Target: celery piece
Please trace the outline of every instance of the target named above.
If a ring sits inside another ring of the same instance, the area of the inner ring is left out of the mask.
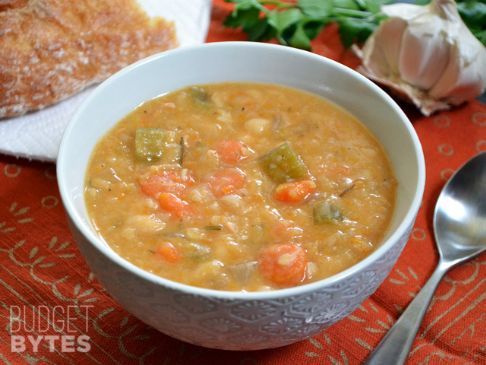
[[[190,93],[194,100],[198,103],[203,105],[207,105],[210,101],[210,96],[206,88],[195,86],[190,88]]]
[[[300,179],[308,176],[308,170],[301,158],[292,148],[288,142],[285,142],[274,149],[262,157],[260,161],[263,169],[272,180],[277,183],[282,183],[294,179]]]
[[[168,164],[179,164],[180,166],[181,156],[181,146],[177,143],[165,143],[165,146],[163,151],[163,155],[160,160],[161,163]]]
[[[315,204],[313,208],[313,216],[314,224],[320,225],[321,224],[332,223],[338,221],[342,221],[344,218],[340,209],[334,204],[327,201],[320,201]]]
[[[139,128],[136,130],[135,143],[135,154],[138,159],[149,162],[157,160],[161,158],[163,154],[165,147],[165,137],[166,135],[164,130],[159,128]]]

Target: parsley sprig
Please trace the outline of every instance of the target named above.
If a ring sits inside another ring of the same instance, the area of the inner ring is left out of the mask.
[[[311,40],[317,36],[324,26],[331,22],[338,23],[341,40],[345,47],[349,47],[352,43],[363,43],[386,17],[381,11],[381,5],[391,2],[391,0],[299,0],[295,1],[275,0],[224,0],[235,4],[234,10],[225,20],[225,27],[240,28],[247,34],[250,41],[264,41],[276,38],[281,44],[308,50],[311,50]],[[482,43],[486,45],[486,7],[485,0],[457,0],[459,13],[470,30]],[[422,5],[430,0],[415,0]]]
[[[294,2],[289,2],[277,0],[224,0],[235,4],[234,10],[226,19],[224,24],[229,27],[242,29],[251,41],[264,41],[275,38],[282,44],[307,50],[311,50],[311,40],[315,38],[326,24],[336,21],[339,25],[341,39],[346,48],[355,42],[363,42],[374,31],[381,20],[386,17],[380,12],[381,5],[389,0],[298,0]]]

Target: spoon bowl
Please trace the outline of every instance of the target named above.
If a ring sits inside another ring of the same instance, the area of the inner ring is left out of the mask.
[[[392,364],[397,365],[403,364],[406,360],[422,320],[426,312],[436,288],[444,275],[451,267],[477,256],[486,249],[486,152],[482,152],[470,160],[455,173],[444,187],[438,199],[435,209],[433,223],[436,243],[440,257],[437,268],[424,286],[370,356],[366,363],[372,365]]]
[[[458,172],[456,172],[442,190],[437,202],[434,214],[434,232],[439,253],[444,260],[462,262],[486,250],[486,151],[469,160]]]

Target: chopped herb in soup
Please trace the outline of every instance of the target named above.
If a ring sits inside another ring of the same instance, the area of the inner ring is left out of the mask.
[[[94,227],[116,252],[139,267],[166,278],[195,286],[232,291],[262,291],[294,286],[326,278],[351,266],[370,254],[381,242],[393,213],[396,183],[387,158],[380,144],[354,116],[320,97],[300,91],[274,85],[228,83],[189,87],[146,102],[129,114],[101,139],[94,150],[86,175],[85,201]]]

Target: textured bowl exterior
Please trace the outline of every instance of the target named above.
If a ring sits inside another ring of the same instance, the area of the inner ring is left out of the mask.
[[[363,269],[330,285],[324,285],[318,290],[303,294],[275,299],[249,300],[241,299],[225,299],[186,293],[145,280],[111,261],[106,256],[102,256],[71,222],[71,228],[81,251],[86,259],[93,272],[111,295],[126,309],[141,320],[167,335],[193,344],[211,348],[230,350],[257,350],[284,346],[310,337],[342,319],[352,312],[369,296],[376,290],[390,272],[407,241],[412,227],[401,237],[387,253]]]
[[[65,133],[58,157],[57,175],[61,194],[75,239],[93,272],[107,290],[123,307],[146,323],[166,334],[184,341],[207,347],[231,350],[255,350],[283,346],[307,338],[345,317],[359,306],[361,302],[374,292],[389,273],[408,239],[423,194],[425,174],[423,155],[418,138],[410,122],[393,100],[375,85],[357,73],[335,62],[311,53],[280,46],[240,42],[236,43],[220,43],[173,51],[154,56],[124,69],[98,87],[74,116]],[[358,116],[382,143],[390,158],[399,182],[396,207],[389,231],[380,247],[357,264],[327,279],[297,287],[266,292],[250,293],[219,291],[194,287],[170,281],[142,270],[117,255],[95,232],[90,222],[83,197],[85,172],[95,143],[119,120],[139,104],[156,96],[188,85],[229,81],[274,83],[301,89],[327,98]]]

